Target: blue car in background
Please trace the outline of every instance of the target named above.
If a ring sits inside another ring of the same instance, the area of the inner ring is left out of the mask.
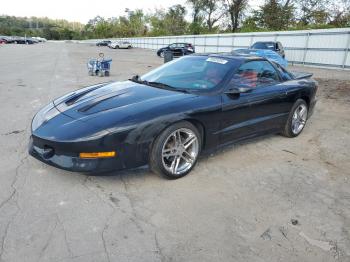
[[[267,41],[258,41],[260,42],[256,42],[249,48],[252,49],[257,49],[261,50],[261,49],[274,51],[279,54],[283,58],[285,58],[285,53],[283,45],[282,46],[281,42]]]
[[[289,62],[278,53],[274,51],[265,49],[238,49],[231,52],[233,52],[234,53],[252,55],[261,57],[266,58],[284,67],[287,67]]]

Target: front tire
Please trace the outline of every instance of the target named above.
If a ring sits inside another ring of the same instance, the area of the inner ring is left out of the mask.
[[[282,134],[287,137],[295,137],[299,135],[302,131],[306,124],[307,119],[308,115],[308,107],[306,102],[302,99],[298,99],[294,104],[289,114],[287,121],[283,130]]]
[[[187,121],[181,121],[165,129],[156,139],[151,150],[150,157],[150,167],[152,171],[169,179],[175,179],[180,178],[188,174],[192,170],[196,163],[201,149],[201,137],[196,127]]]

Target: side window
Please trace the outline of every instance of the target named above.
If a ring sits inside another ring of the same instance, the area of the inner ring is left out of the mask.
[[[262,65],[262,71],[259,75],[258,78],[258,82],[259,86],[272,85],[277,83],[280,82],[278,74],[274,67],[273,68],[272,64],[266,61],[261,61]]]
[[[270,63],[266,61],[251,61],[241,65],[237,71],[234,75],[231,81],[231,84],[240,87],[251,87],[255,88],[265,86],[272,85],[280,82],[279,79],[278,73]]]
[[[169,45],[169,48],[175,48],[176,46],[176,44],[173,44]]]
[[[280,42],[278,43],[279,45],[280,50],[283,50],[284,49],[281,43]]]
[[[285,81],[287,81],[293,79],[292,75],[285,69],[280,65],[276,63],[274,63],[275,66],[280,74],[281,78]]]

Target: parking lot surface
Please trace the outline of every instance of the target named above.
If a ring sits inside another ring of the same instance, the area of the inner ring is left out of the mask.
[[[104,81],[127,79],[136,74],[142,74],[163,63],[154,51],[138,49],[126,50],[116,50],[84,44],[62,43],[46,43],[33,46],[17,45],[0,46],[0,146],[0,262],[49,261],[163,261],[336,261],[350,261],[350,72],[303,67],[291,68],[296,70],[313,71],[320,84],[317,103],[314,114],[299,137],[292,139],[274,135],[228,147],[209,156],[202,157],[194,170],[186,177],[173,181],[166,180],[149,172],[147,168],[110,174],[103,176],[89,176],[63,171],[46,165],[28,156],[27,151],[31,119],[35,112],[54,98],[81,87]],[[105,56],[113,59],[111,77],[105,78],[88,76],[86,65],[87,59],[96,57],[100,51],[105,52]]]

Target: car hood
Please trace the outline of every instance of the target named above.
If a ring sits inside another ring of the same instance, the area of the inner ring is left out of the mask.
[[[196,96],[192,94],[188,94],[176,91],[167,90],[136,83],[129,81],[122,82],[106,83],[81,89],[66,95],[53,101],[56,108],[62,113],[74,119],[78,119],[84,121],[90,121],[99,117],[99,119],[109,117],[113,118],[113,121],[125,119],[135,118],[139,115],[143,115],[147,114],[150,116],[156,112],[168,109],[176,104],[177,101],[182,101]]]

